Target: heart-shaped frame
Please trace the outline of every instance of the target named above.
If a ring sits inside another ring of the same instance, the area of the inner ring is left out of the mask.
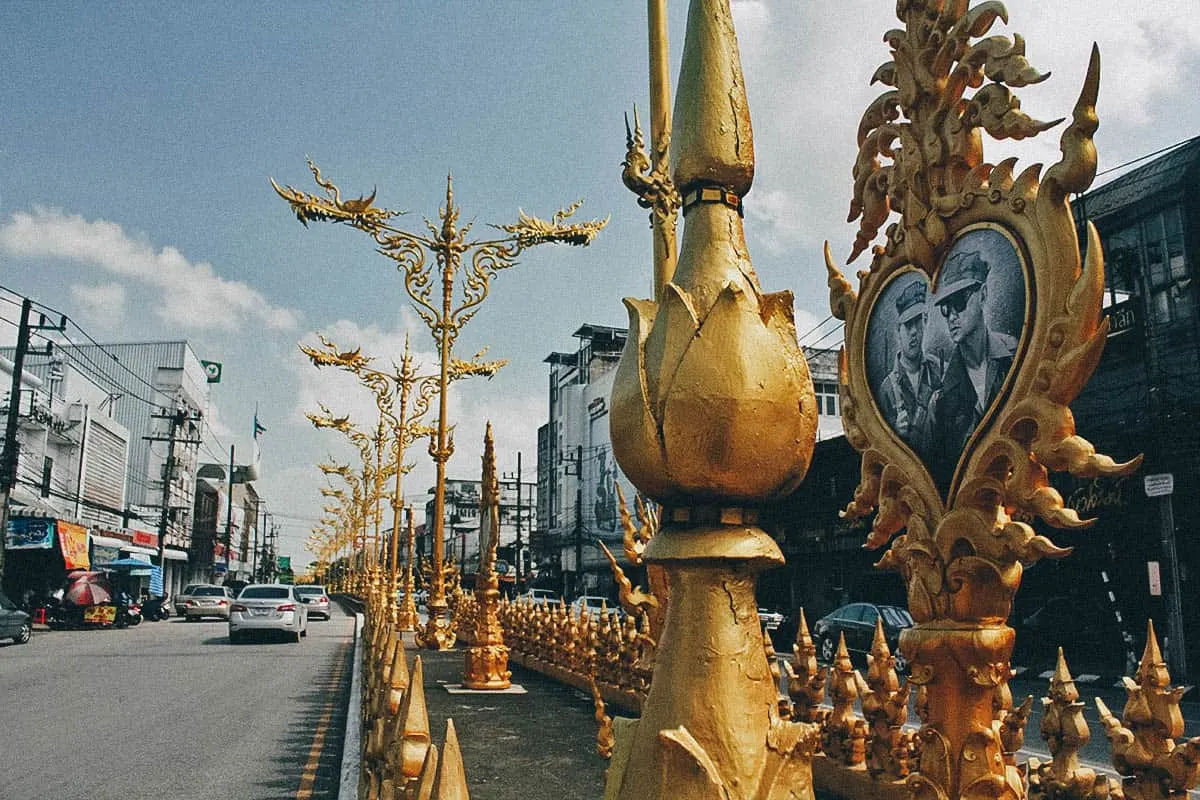
[[[995,223],[980,223],[961,230],[949,246],[931,284],[924,271],[912,265],[899,266],[881,286],[868,313],[863,357],[867,382],[881,422],[922,465],[944,503],[952,493],[960,468],[1005,398],[1030,329],[1033,292],[1028,260],[1010,231]]]

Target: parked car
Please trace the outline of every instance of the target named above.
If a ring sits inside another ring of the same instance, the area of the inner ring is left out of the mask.
[[[321,585],[307,585],[295,585],[296,592],[308,603],[308,614],[310,618],[316,616],[326,620],[331,619],[330,600],[326,588]]]
[[[307,635],[308,621],[308,606],[294,586],[285,584],[251,584],[244,587],[230,607],[228,626],[230,643],[235,644],[240,642],[249,634],[260,632],[280,632],[297,643]]]
[[[899,650],[899,637],[902,630],[913,626],[913,621],[907,610],[901,607],[868,603],[851,603],[835,610],[813,624],[811,630],[820,660],[826,663],[832,662],[836,654],[840,634],[844,634],[847,649],[852,655],[869,653],[874,639],[876,623],[882,617],[885,639],[896,662],[897,671],[903,672],[907,670],[907,661]]]
[[[414,592],[413,596],[413,600],[416,607],[420,608],[424,606],[428,599],[428,592],[422,588]],[[396,599],[398,604],[403,602],[405,597],[405,593],[403,589],[397,590]]]
[[[580,615],[585,608],[590,617],[595,618],[605,609],[615,613],[619,617],[624,615],[618,603],[611,602],[607,597],[602,596],[582,595],[572,602],[570,609],[576,615]]]
[[[177,594],[173,601],[175,612],[177,616],[185,616],[187,602],[190,598],[193,591],[198,587],[207,584],[188,584]]]
[[[30,640],[32,632],[31,618],[29,614],[21,610],[6,596],[0,593],[0,639],[9,638],[16,644],[24,644]]]
[[[556,592],[546,589],[533,589],[531,588],[517,597],[518,601],[529,601],[536,605],[557,605],[560,601],[560,596]]]
[[[772,611],[768,609],[759,607],[757,610],[760,625],[766,632],[770,633],[780,628],[784,620],[784,614]]]
[[[228,620],[232,599],[229,591],[225,586],[207,585],[201,585],[195,587],[184,607],[184,615],[189,622],[207,617],[217,617]]]

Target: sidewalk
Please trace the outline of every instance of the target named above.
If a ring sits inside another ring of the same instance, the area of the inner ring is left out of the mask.
[[[596,726],[591,697],[513,665],[512,683],[525,687],[527,694],[461,693],[451,694],[442,687],[461,683],[466,647],[440,652],[416,649],[411,634],[404,634],[410,661],[418,654],[422,659],[427,705],[434,744],[442,746],[447,718],[454,718],[471,796],[487,800],[596,800],[602,795],[608,762],[596,753]]]

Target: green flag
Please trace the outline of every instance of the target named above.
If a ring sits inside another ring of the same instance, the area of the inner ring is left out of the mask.
[[[222,366],[220,362],[201,360],[201,364],[205,372],[208,383],[215,383],[220,382],[221,378]]]

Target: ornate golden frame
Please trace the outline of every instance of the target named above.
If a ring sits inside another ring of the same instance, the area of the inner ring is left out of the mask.
[[[1065,470],[1082,477],[1128,473],[1141,461],[1117,464],[1076,434],[1069,406],[1097,364],[1108,328],[1100,310],[1105,275],[1099,242],[1089,225],[1088,261],[1083,264],[1067,194],[1084,190],[1094,177],[1096,158],[1091,138],[1098,124],[1094,108],[1099,82],[1099,55],[1095,50],[1072,121],[1061,137],[1062,160],[1044,172],[1038,163],[1015,175],[1015,157],[993,165],[983,160],[980,127],[998,138],[1022,138],[1050,127],[1026,117],[1005,82],[1018,86],[1042,80],[1023,57],[1024,41],[995,36],[971,43],[1005,13],[997,2],[966,10],[965,4],[949,4],[940,17],[925,12],[923,3],[901,3],[899,9],[909,28],[886,35],[896,59],[879,68],[874,78],[897,88],[882,95],[866,112],[859,130],[860,151],[851,215],[863,217],[852,258],[864,250],[894,208],[902,218],[888,227],[885,244],[874,247],[871,268],[859,273],[861,291],[857,296],[826,252],[833,312],[847,323],[841,371],[843,421],[850,443],[863,453],[861,480],[844,514],[854,519],[878,510],[866,546],[881,547],[907,527],[880,566],[912,566],[914,539],[931,539],[929,556],[946,568],[961,534],[970,544],[969,551],[1009,573],[1012,561],[1030,563],[1041,556],[1066,554],[1013,516],[1038,517],[1059,528],[1087,526],[1048,483],[1048,470]],[[867,380],[864,347],[875,301],[894,277],[905,269],[919,270],[934,287],[944,258],[962,234],[988,225],[1009,236],[1025,266],[1027,310],[1021,345],[1003,391],[973,435],[946,498],[940,497],[925,466],[883,420]],[[950,539],[935,532],[965,512],[989,522],[977,533],[956,532]],[[917,620],[957,614],[917,603]],[[1019,572],[1001,577],[1010,597],[1019,583]],[[996,79],[968,99],[961,96],[966,88],[981,86],[985,74]],[[982,616],[1007,618],[1007,608],[992,607]],[[946,586],[929,585],[932,595],[944,595]],[[983,609],[959,609],[971,619]],[[882,166],[879,156],[892,156],[893,164]],[[937,64],[949,79],[932,72]]]
[[[903,633],[900,646],[911,665],[910,681],[919,687],[921,760],[907,784],[917,798],[1024,797],[1023,783],[1015,767],[1003,760],[1000,723],[1009,709],[996,701],[1004,695],[1015,634],[1006,624],[1025,567],[1042,558],[1069,554],[1022,520],[1041,520],[1057,528],[1088,526],[1049,483],[1049,471],[1067,471],[1078,477],[1128,474],[1140,465],[1140,457],[1119,465],[1076,434],[1069,406],[1097,367],[1109,326],[1102,314],[1104,267],[1098,234],[1089,223],[1086,262],[1082,258],[1068,195],[1084,191],[1095,177],[1099,55],[1095,47],[1074,113],[1060,140],[1061,160],[1045,171],[1037,163],[1016,173],[1016,158],[985,162],[981,132],[997,139],[1031,137],[1053,126],[1027,117],[1012,89],[1046,79],[1027,62],[1022,37],[984,36],[1008,14],[1000,2],[984,2],[970,9],[966,0],[899,0],[895,11],[905,26],[884,34],[893,56],[872,77],[889,88],[868,107],[860,124],[849,221],[861,220],[849,260],[871,248],[870,269],[859,272],[860,294],[856,294],[825,248],[832,312],[847,324],[839,371],[843,421],[848,440],[862,455],[860,483],[842,515],[855,520],[876,512],[866,547],[889,547],[876,566],[901,572],[915,626]],[[876,301],[899,273],[912,269],[924,274],[928,287],[936,287],[945,260],[958,238],[980,227],[996,227],[1010,238],[1024,264],[1026,315],[1007,380],[964,447],[943,498],[935,486],[934,473],[883,419],[867,376],[866,341]],[[899,212],[882,245],[870,246],[893,212]]]
[[[1023,294],[1022,324],[1013,368],[1006,375],[1001,389],[986,411],[983,419],[971,435],[967,445],[967,452],[973,451],[977,441],[994,423],[997,413],[1012,390],[1019,363],[1029,346],[1035,300],[1031,262],[1021,240],[1002,224],[989,219],[962,221],[962,227],[947,231],[948,242],[943,255],[951,253],[957,243],[970,233],[981,230],[994,230],[1012,246],[1020,266]],[[929,293],[936,294],[941,273],[940,260],[931,282],[925,266],[909,262],[902,256],[886,260],[878,274],[879,278],[863,284],[857,304],[865,307],[863,313],[855,315],[854,324],[862,329],[853,334],[847,329],[846,342],[855,342],[856,352],[848,357],[850,363],[862,363],[864,368],[862,372],[865,382],[867,353],[872,322],[879,302],[893,282],[909,272],[917,272],[929,283]],[[883,418],[873,389],[867,380],[865,392],[874,401],[867,406],[879,418],[874,422],[888,431],[897,446],[913,455],[909,448]],[[916,459],[920,471],[931,485],[934,481],[928,466]],[[956,478],[962,473],[963,461],[955,464],[954,474]],[[951,482],[949,497],[954,495],[958,481]],[[942,499],[935,486],[932,490],[932,498]],[[876,274],[873,266],[871,274]]]

